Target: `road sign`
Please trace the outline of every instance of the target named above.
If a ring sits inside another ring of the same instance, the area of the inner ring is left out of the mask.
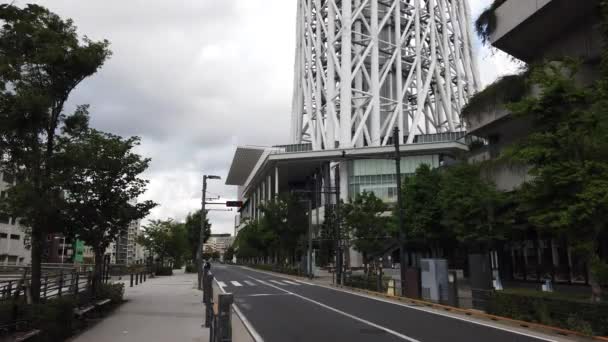
[[[238,207],[238,208],[242,207],[243,203],[242,201],[227,201],[226,204],[227,207]]]

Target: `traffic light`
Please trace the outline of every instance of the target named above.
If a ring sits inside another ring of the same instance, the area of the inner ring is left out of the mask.
[[[227,201],[226,203],[226,207],[235,207],[239,208],[242,207],[243,203],[242,201]]]

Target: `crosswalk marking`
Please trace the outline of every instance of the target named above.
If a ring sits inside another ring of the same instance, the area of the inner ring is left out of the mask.
[[[256,284],[251,281],[247,280],[244,280],[244,282],[248,285],[252,286],[256,286]]]
[[[286,280],[283,280],[283,282],[293,285],[300,286],[300,284]]]
[[[268,283],[262,280],[256,279],[254,280],[256,280],[262,284],[267,285],[268,285]]]
[[[284,286],[285,284],[280,282],[276,280],[270,280],[270,282],[272,282],[276,284]]]
[[[243,285],[241,284],[237,281],[231,281],[231,282],[233,285],[239,287]]]
[[[227,286],[226,283],[225,283],[221,281],[216,282],[218,283],[219,287],[225,287]]]

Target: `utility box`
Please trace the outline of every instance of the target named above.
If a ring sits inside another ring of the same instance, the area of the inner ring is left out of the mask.
[[[447,302],[449,296],[448,285],[449,287],[448,276],[448,265],[446,259],[420,259],[421,273],[421,279],[422,299],[438,302]]]

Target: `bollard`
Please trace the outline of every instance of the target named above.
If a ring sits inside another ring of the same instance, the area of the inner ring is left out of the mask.
[[[135,285],[138,285],[138,277],[136,273],[135,276]]]
[[[147,275],[145,271],[143,273],[143,279],[145,283],[147,281],[146,277],[147,279],[146,275]]]
[[[130,275],[130,287],[133,287],[134,278],[132,272]]]
[[[209,271],[203,279],[203,302],[205,306],[205,327],[210,327],[212,322],[213,314],[213,289],[212,285],[213,279],[213,274]]]
[[[226,294],[218,294],[218,310],[215,324],[216,330],[215,334],[216,342],[232,342],[231,315],[231,306],[233,302],[233,296],[230,292]]]
[[[60,273],[59,282],[58,293],[58,297],[61,297],[62,295],[64,283],[64,277],[63,270],[61,270]]]

